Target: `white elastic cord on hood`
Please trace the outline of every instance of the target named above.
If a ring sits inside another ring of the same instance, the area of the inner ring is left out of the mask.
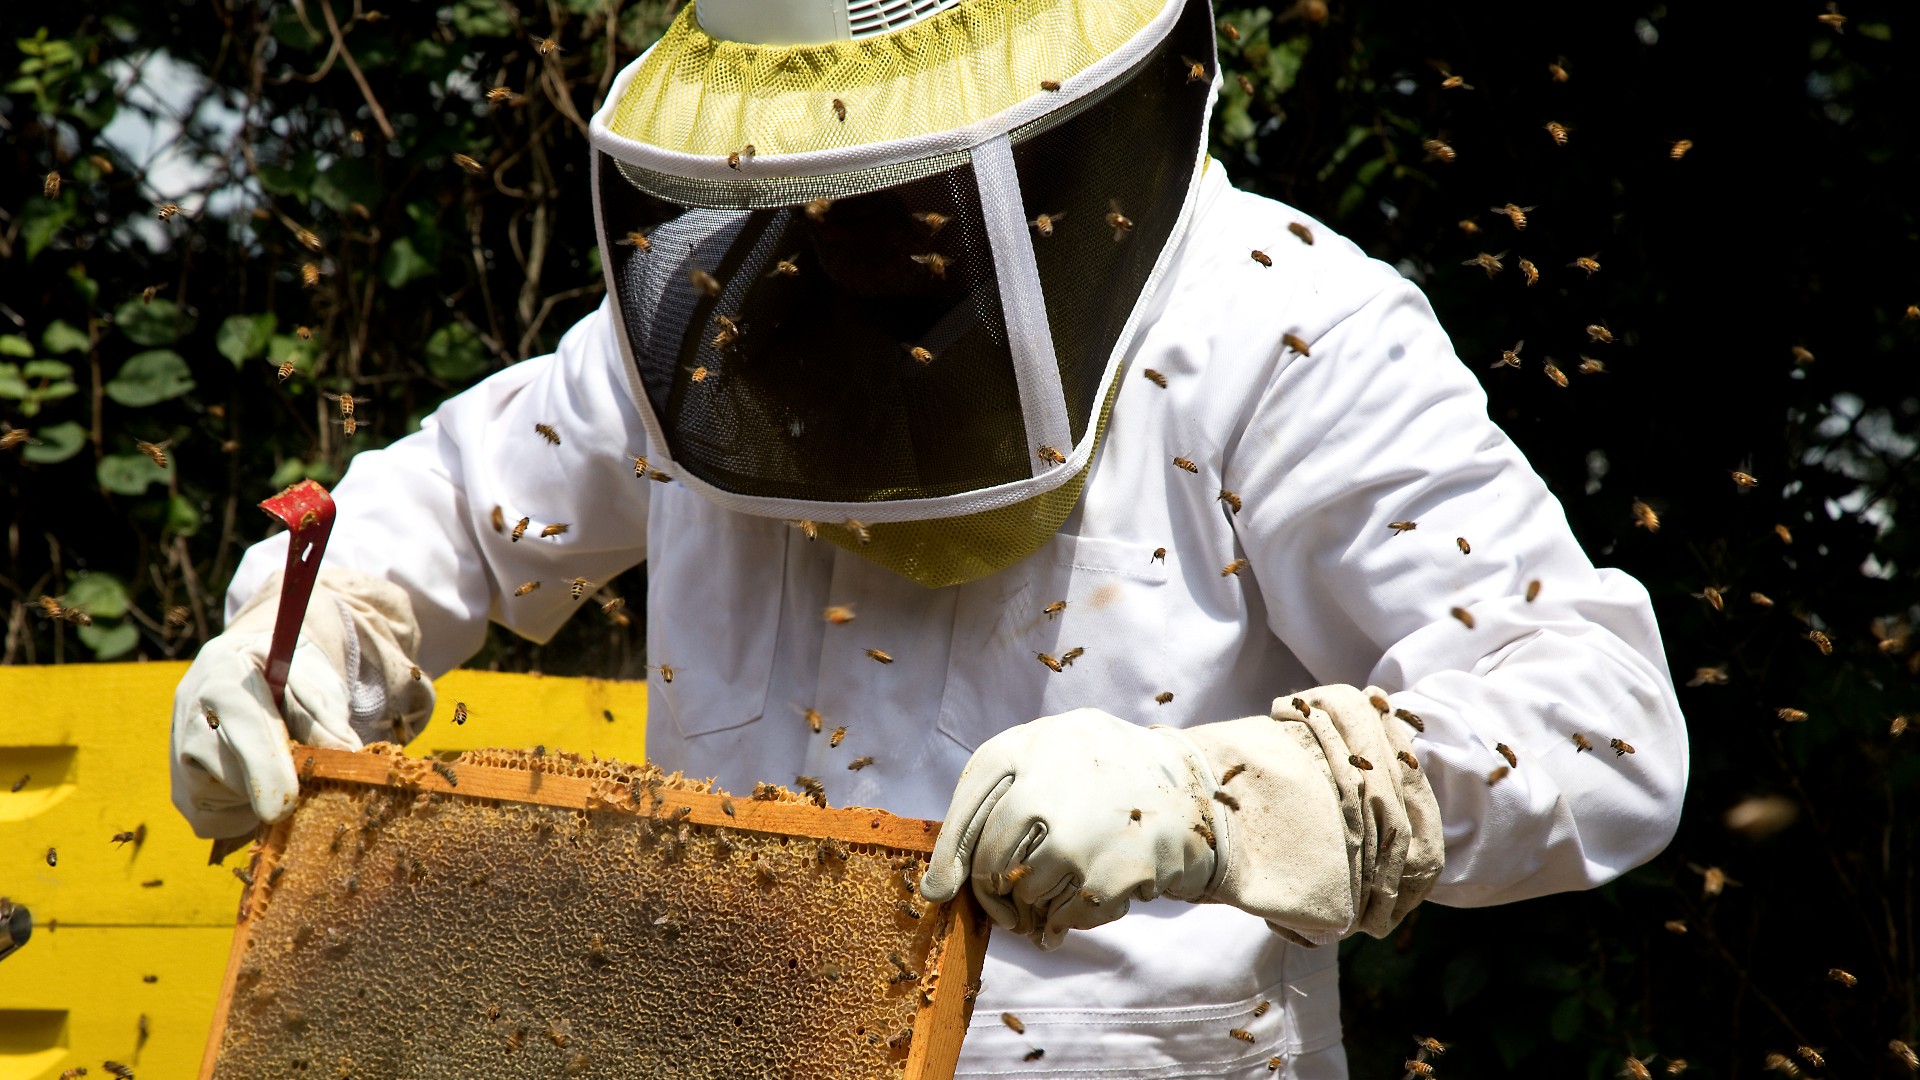
[[[904,27],[955,5],[959,0],[698,0],[695,15],[703,31],[715,39],[759,45],[809,45],[867,37]]]
[[[975,148],[971,157],[985,227],[992,249],[1010,355],[1018,387],[1032,475],[1040,475],[1065,464],[1040,457],[1040,447],[1052,447],[1062,458],[1072,453],[1071,431],[1043,293],[1008,134],[1002,134]]]

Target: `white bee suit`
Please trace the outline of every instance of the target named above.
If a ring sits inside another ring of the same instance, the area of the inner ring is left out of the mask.
[[[1687,772],[1687,739],[1645,589],[1622,572],[1595,569],[1573,539],[1559,505],[1487,413],[1485,398],[1415,288],[1326,228],[1277,203],[1233,190],[1215,163],[1134,345],[1080,505],[1036,555],[968,584],[931,591],[776,520],[726,512],[681,485],[634,478],[633,455],[648,453],[633,380],[605,307],[572,328],[555,354],[517,364],[443,404],[417,434],[356,458],[341,485],[329,562],[398,584],[412,600],[423,668],[438,674],[477,651],[489,619],[541,641],[582,607],[559,585],[579,575],[599,582],[646,561],[648,659],[675,672],[653,680],[647,750],[655,762],[744,792],[757,781],[819,776],[830,801],[937,819],[974,747],[1015,724],[1089,705],[1142,724],[1192,725],[1266,714],[1297,691],[1324,684],[1376,685],[1425,723],[1410,744],[1441,808],[1446,865],[1430,899],[1459,907],[1501,903],[1600,884],[1655,855],[1675,829]],[[1147,1078],[1276,1075],[1343,1076],[1334,949],[1296,946],[1235,908],[1162,899],[1046,953],[1013,933],[994,937],[961,1075]],[[283,563],[282,539],[250,550],[227,597],[233,612]],[[535,524],[517,544],[490,524],[495,506]],[[837,749],[803,721],[806,706],[848,733]],[[1520,764],[1494,785],[1497,742],[1513,748]],[[849,605],[856,619],[838,626],[821,618],[827,605]],[[1035,659],[1085,649],[1059,674]],[[562,537],[535,539],[548,522],[572,524]],[[1298,220],[1313,228],[1311,247],[1287,231]],[[1002,1010],[1025,1021],[1024,1036],[1000,1024]],[[1225,487],[1244,500],[1236,515],[1218,498]],[[1282,345],[1283,333],[1309,343],[1311,356]],[[534,423],[554,426],[560,446],[536,436]],[[1286,830],[1285,818],[1237,827]]]

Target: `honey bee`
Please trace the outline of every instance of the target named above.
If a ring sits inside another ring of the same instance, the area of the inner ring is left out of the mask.
[[[1172,459],[1172,464],[1176,467],[1193,474],[1197,474],[1199,470],[1197,465],[1189,459],[1182,457],[1176,457]]]
[[[1456,89],[1464,89],[1471,90],[1475,88],[1465,82],[1462,76],[1443,72],[1443,77],[1440,85],[1443,90]]]
[[[477,175],[483,172],[485,168],[481,162],[469,155],[457,152],[452,155],[451,160],[459,167],[470,174]]]
[[[1037,457],[1054,465],[1064,464],[1067,458],[1051,445],[1041,445],[1036,452]]]
[[[1357,754],[1350,754],[1347,760],[1350,765],[1363,771],[1372,771],[1374,767],[1371,762],[1367,759]]]
[[[843,742],[847,729],[844,725],[836,727],[829,737],[829,742],[830,748],[836,748]]]
[[[1033,1062],[1043,1059],[1046,1051],[1042,1048],[1030,1048],[1023,1057],[1023,1062]]]
[[[1225,565],[1220,572],[1222,577],[1237,575],[1251,564],[1247,558],[1238,558]]]
[[[137,449],[161,468],[166,468],[168,463],[166,451],[171,446],[171,440],[154,443],[143,440],[136,440]]]
[[[810,708],[802,708],[801,711],[813,734],[820,734],[823,728],[823,718],[817,710]]]
[[[1510,222],[1516,231],[1524,231],[1528,223],[1528,214],[1538,207],[1533,206],[1521,207],[1511,202],[1489,208],[1494,212],[1505,216]]]
[[[1484,270],[1490,279],[1499,273],[1503,268],[1503,260],[1507,253],[1503,252],[1496,254],[1482,252],[1471,259],[1463,261],[1462,266],[1476,266]]]
[[[1418,525],[1416,521],[1410,520],[1403,520],[1389,523],[1389,527],[1395,535],[1406,533],[1417,529]]]
[[[1061,613],[1067,608],[1069,601],[1063,599],[1051,603],[1043,608],[1043,614],[1051,621],[1053,617]]]
[[[1720,590],[1713,586],[1705,586],[1702,592],[1692,594],[1695,598],[1704,599],[1717,611],[1724,611],[1724,597]]]
[[[1463,555],[1470,555],[1472,550],[1469,542],[1463,537],[1456,537],[1456,544]]]
[[[660,672],[663,683],[670,684],[674,681],[676,670],[671,664],[661,664],[659,665],[648,665],[648,667],[655,668]]]
[[[1783,524],[1775,524],[1774,531],[1777,537],[1785,544],[1791,545],[1793,542],[1793,537],[1789,528]]]
[[[1273,264],[1271,257],[1267,255],[1263,250],[1255,249],[1250,252],[1252,260],[1264,267],[1270,268]]]
[[[568,581],[571,599],[577,602],[581,600],[586,590],[596,584],[583,577],[576,577]]]
[[[1060,660],[1053,656],[1044,652],[1035,652],[1036,658],[1044,665],[1056,674],[1064,672],[1064,666]]]
[[[824,222],[833,202],[832,198],[824,197],[815,197],[804,204],[803,211],[808,218],[816,223]]]
[[[516,587],[512,596],[519,597],[527,595],[540,588],[541,583],[537,580],[530,580]]]
[[[1650,533],[1658,533],[1660,526],[1660,519],[1658,514],[1647,504],[1643,501],[1635,500],[1632,505],[1631,510],[1634,521],[1636,527],[1644,528]]]
[[[307,262],[301,265],[301,277],[303,286],[310,288],[318,285],[321,277],[321,268],[317,263]]]
[[[872,536],[870,528],[863,523],[855,519],[847,519],[843,524],[844,528],[853,535],[856,540],[863,545],[871,542]]]
[[[1042,79],[1039,84],[1040,88],[1044,91],[1051,92],[1058,92],[1061,88],[1061,83],[1056,80],[1048,80]]]
[[[278,381],[283,383],[295,373],[297,364],[294,357],[290,356],[279,365],[277,373]]]
[[[818,538],[818,527],[815,522],[805,519],[788,521],[789,525],[799,530],[808,541],[812,541]]]
[[[1827,12],[1817,15],[1816,19],[1824,25],[1833,29],[1838,33],[1844,32],[1844,26],[1848,17],[1838,11],[1837,3],[1833,0],[1829,0],[1827,7]]]
[[[872,648],[864,649],[866,655],[871,659],[882,664],[889,665],[894,662],[893,656],[881,650]]]
[[[1284,1063],[1284,1058],[1278,1055],[1269,1058],[1267,1065],[1269,1072],[1278,1072]]]
[[[701,268],[695,267],[689,269],[688,276],[690,283],[697,291],[711,298],[717,298],[722,292],[721,284],[712,274]]]
[[[1592,751],[1592,746],[1589,740],[1583,734],[1575,732],[1571,736],[1571,741],[1576,745],[1576,753]]]
[[[1434,1075],[1433,1067],[1428,1063],[1416,1058],[1403,1061],[1403,1067],[1406,1071],[1402,1080],[1430,1080]]]
[[[1457,221],[1457,226],[1463,234],[1470,236],[1477,235],[1483,231],[1475,219],[1469,218]]]
[[[1736,486],[1743,488],[1752,488],[1758,485],[1758,480],[1751,474],[1738,470],[1728,470],[1731,477]]]
[[[1256,96],[1255,88],[1250,78],[1244,74],[1238,74],[1236,77],[1237,82],[1243,94],[1250,99]]]
[[[646,253],[650,251],[651,245],[649,238],[644,232],[637,230],[632,230],[627,232],[622,239],[615,242],[620,246],[630,246],[635,248],[638,253]]]
[[[728,316],[716,313],[712,321],[721,329],[709,340],[712,347],[717,350],[723,350],[734,345],[742,334],[738,323]]]
[[[57,867],[58,857],[57,851],[55,847],[50,846],[46,851],[44,858],[47,865],[51,868]]]
[[[534,429],[541,437],[552,445],[557,446],[561,444],[561,439],[554,427],[544,423],[534,423]]]
[[[505,520],[503,510],[501,506],[495,505],[491,512],[491,523],[493,528],[496,533],[505,533]]]
[[[1300,337],[1291,333],[1283,333],[1281,340],[1284,347],[1291,349],[1300,355],[1306,357],[1311,355],[1308,343]]]
[[[936,234],[951,220],[951,216],[942,213],[931,211],[912,212],[911,217],[926,228],[929,236]]]
[[[121,1080],[132,1080],[134,1074],[132,1069],[124,1064],[107,1059],[103,1064],[103,1069]],[[157,982],[157,976],[150,975],[142,977],[145,982]]]
[[[1155,696],[1154,700],[1161,705],[1169,704],[1174,699],[1174,694],[1170,691],[1163,691]]]
[[[1572,262],[1566,265],[1570,268],[1577,268],[1583,270],[1590,280],[1592,275],[1600,270],[1602,266],[1597,262],[1597,253],[1592,256],[1578,257]]]
[[[1222,33],[1231,41],[1236,43],[1240,41],[1241,36],[1239,30],[1232,24],[1223,22],[1220,28]]]
[[[1447,164],[1454,163],[1457,159],[1457,153],[1453,147],[1439,139],[1428,139],[1423,141],[1422,146],[1427,155],[1427,160],[1432,160]]]
[[[1523,258],[1517,260],[1516,264],[1528,287],[1535,285],[1539,279],[1539,272],[1537,266],[1530,260]]]
[[[1391,714],[1391,706],[1387,699],[1381,695],[1376,694],[1369,697],[1369,702],[1379,713],[1383,718]]]
[[[1250,1032],[1244,1029],[1238,1028],[1234,1028],[1229,1031],[1229,1035],[1233,1038],[1242,1042],[1251,1043],[1255,1041],[1255,1036]]]
[[[823,609],[823,619],[835,625],[844,625],[854,620],[855,614],[851,606],[843,605],[830,605]]]
[[[324,244],[316,234],[305,228],[298,228],[296,232],[296,239],[303,246],[315,252],[323,251]]]
[[[1897,738],[1903,735],[1907,729],[1908,723],[1907,717],[1903,714],[1894,717],[1890,723],[1889,732],[1891,737]]]
[[[22,790],[31,779],[31,773],[23,775],[10,786],[10,793],[17,793]]]
[[[1150,557],[1150,564],[1156,560],[1164,564],[1166,558],[1167,550],[1165,547],[1158,547]]]
[[[935,252],[910,255],[912,261],[926,267],[934,277],[944,280],[946,276],[946,272],[952,260],[945,255]]]
[[[1903,1041],[1895,1039],[1889,1041],[1888,1048],[1906,1067],[1913,1071],[1920,1072],[1920,1057]]]
[[[853,759],[846,767],[851,771],[858,771],[872,764],[875,759],[870,754]]]
[[[1290,706],[1292,708],[1303,717],[1309,717],[1313,710],[1313,705],[1302,698],[1297,696],[1291,699]]]
[[[1796,1048],[1796,1054],[1810,1066],[1816,1068],[1825,1068],[1826,1061],[1823,1054],[1815,1048],[1803,1045]]]
[[[1546,130],[1555,145],[1565,147],[1568,143],[1568,137],[1571,129],[1559,122],[1549,121],[1544,126],[1544,130]]]
[[[1910,304],[1907,307],[1903,318],[1908,321],[1920,321],[1920,304]]]
[[[1815,355],[1803,346],[1795,345],[1789,349],[1797,366],[1805,366],[1815,361]]]
[[[1412,1038],[1423,1052],[1437,1056],[1444,1056],[1448,1048],[1447,1044],[1435,1038],[1415,1036]]]
[[[1631,744],[1620,738],[1613,738],[1609,740],[1609,745],[1615,752],[1617,757],[1622,757],[1627,755],[1636,753],[1635,749]]]
[[[519,95],[505,85],[489,88],[485,95],[485,99],[491,104],[516,104],[519,100]]]
[[[1801,1075],[1800,1069],[1787,1056],[1774,1052],[1766,1055],[1763,1064],[1763,1070],[1780,1072],[1791,1080],[1797,1080]]]
[[[1230,809],[1236,811],[1240,810],[1240,804],[1236,798],[1221,790],[1216,790],[1213,794],[1213,799]]]
[[[1287,227],[1289,232],[1309,246],[1314,245],[1314,237],[1309,227],[1299,222],[1292,222]]]
[[[915,361],[923,366],[930,365],[935,358],[934,353],[922,346],[915,345],[909,348],[909,354]]]
[[[1510,771],[1509,767],[1501,766],[1490,771],[1486,778],[1486,785],[1490,788],[1495,786],[1509,775]]]
[[[1651,1073],[1645,1062],[1629,1054],[1625,1059],[1623,1067],[1617,1075],[1630,1078],[1630,1080],[1651,1080]]]
[[[220,722],[217,712],[214,707],[203,703],[202,707],[205,720],[210,730],[218,730]]]
[[[1201,836],[1206,842],[1210,849],[1217,849],[1216,837],[1213,831],[1203,823],[1197,823],[1192,826],[1192,831]]]
[[[169,202],[158,205],[157,210],[157,220],[164,222],[171,219],[180,213],[182,209],[178,203]]]
[[[1121,210],[1118,201],[1110,200],[1109,205],[1109,210],[1104,219],[1106,225],[1113,230],[1113,241],[1118,242],[1123,240],[1133,231],[1135,224],[1132,219],[1125,215]]]
[[[50,171],[45,177],[43,183],[43,196],[48,199],[53,199],[59,196],[62,185],[62,177],[58,171]]]
[[[1854,988],[1858,982],[1858,978],[1843,969],[1836,967],[1827,969],[1826,976],[1829,980],[1849,989]]]
[[[1034,228],[1041,238],[1051,238],[1058,223],[1064,219],[1066,213],[1042,213],[1029,221],[1030,226]]]
[[[1153,369],[1144,369],[1143,374],[1146,379],[1162,389],[1167,387],[1168,381],[1165,375]]]
[[[539,535],[543,539],[567,533],[571,527],[569,523],[552,523],[543,527]]]
[[[1180,59],[1187,71],[1187,83],[1205,81],[1208,77],[1204,63],[1184,55]]]
[[[1831,639],[1823,632],[1817,629],[1811,629],[1806,633],[1807,640],[1813,643],[1823,656],[1832,656],[1833,646]]]
[[[1243,504],[1241,497],[1236,493],[1228,489],[1221,488],[1216,500],[1225,504],[1230,508],[1232,513],[1237,514],[1241,511]]]
[[[38,444],[38,440],[32,439],[29,429],[0,425],[0,450],[8,450],[30,442]]]
[[[1749,601],[1757,606],[1765,608],[1771,608],[1775,605],[1772,599],[1765,594],[1757,591],[1753,591],[1749,593]]]
[[[521,539],[530,524],[530,517],[522,517],[515,524],[511,532],[510,538],[512,542],[516,542]]]
[[[1682,138],[1671,142],[1668,153],[1671,160],[1676,161],[1682,160],[1695,144],[1692,139]]]
[[[1603,374],[1607,372],[1605,364],[1600,360],[1581,355],[1579,363],[1576,370],[1583,375]]]
[[[542,56],[549,56],[562,51],[556,40],[552,38],[536,37],[534,41],[537,53]]]
[[[1610,329],[1603,323],[1586,325],[1585,330],[1591,343],[1602,343],[1611,344],[1614,340],[1614,336]]]
[[[834,98],[831,102],[831,107],[838,121],[844,124],[847,114],[847,106],[843,100],[839,98]]]
[[[1503,366],[1517,369],[1522,366],[1521,351],[1524,346],[1524,339],[1520,339],[1511,349],[1501,351],[1500,359],[1490,366],[1495,369]]]
[[[1002,1012],[1001,1017],[1002,1022],[1017,1034],[1024,1034],[1026,1029],[1024,1023],[1014,1014],[1010,1012]]]
[[[1517,756],[1511,747],[1504,743],[1497,743],[1495,749],[1507,762],[1510,767],[1517,767]]]
[[[750,164],[756,153],[756,149],[753,144],[749,143],[744,145],[739,151],[732,152],[728,155],[727,162],[729,167],[737,171],[742,170],[744,164]]]
[[[1726,665],[1697,667],[1693,677],[1687,684],[1690,688],[1705,685],[1725,685],[1730,681]]]
[[[164,618],[165,624],[171,628],[176,629],[184,628],[189,620],[191,613],[187,607],[180,605],[175,605],[167,609]]]
[[[1566,388],[1570,383],[1564,371],[1560,368],[1549,358],[1543,361],[1543,372],[1555,385],[1561,388]]]
[[[1406,723],[1418,732],[1426,731],[1423,718],[1408,710],[1402,708],[1394,710],[1394,716]]]

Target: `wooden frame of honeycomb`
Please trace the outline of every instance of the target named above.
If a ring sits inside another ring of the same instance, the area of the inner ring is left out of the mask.
[[[359,753],[299,747],[300,806],[257,844],[200,1074],[201,1078],[372,1075],[757,1077],[951,1079],[979,983],[989,926],[966,890],[948,905],[925,904],[913,889],[940,825],[860,808],[829,809],[771,784],[738,799],[651,768],[545,752],[473,751],[450,763],[403,756],[397,747],[379,743]]]

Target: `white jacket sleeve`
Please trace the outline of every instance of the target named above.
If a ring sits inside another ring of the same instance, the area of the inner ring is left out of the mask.
[[[1270,626],[1321,682],[1373,683],[1425,724],[1411,742],[1437,799],[1445,837],[1445,867],[1428,898],[1454,906],[1489,905],[1601,884],[1658,854],[1675,832],[1687,774],[1687,738],[1647,592],[1619,570],[1596,570],[1575,541],[1559,503],[1488,414],[1484,391],[1457,357],[1421,292],[1380,266],[1372,298],[1327,325],[1300,328],[1312,355],[1283,350],[1227,456],[1224,482],[1249,497],[1234,523],[1268,609]],[[1509,747],[1519,763],[1491,785],[1489,774],[1507,765],[1496,745]],[[1355,657],[1378,658],[1369,671],[1355,667]],[[1418,523],[1411,533],[1389,528],[1402,520]],[[1533,580],[1542,583],[1536,601],[1525,597]]]
[[[567,582],[577,576],[601,583],[644,560],[650,481],[634,477],[633,455],[647,453],[643,424],[633,401],[614,317],[605,305],[567,331],[555,353],[515,364],[448,400],[424,420],[420,430],[386,447],[357,454],[333,494],[338,514],[324,562],[396,584],[406,593],[419,628],[418,665],[433,676],[455,667],[481,648],[488,619],[542,642],[586,602],[573,602]],[[227,593],[228,619],[285,563],[285,533],[250,548]],[[532,519],[522,539],[511,540],[511,528],[522,516]],[[561,441],[556,446],[535,430],[535,424],[551,426]],[[568,525],[564,533],[542,539],[543,526]],[[529,580],[542,585],[523,597],[512,594]],[[495,531],[492,514],[500,506],[507,530]]]

